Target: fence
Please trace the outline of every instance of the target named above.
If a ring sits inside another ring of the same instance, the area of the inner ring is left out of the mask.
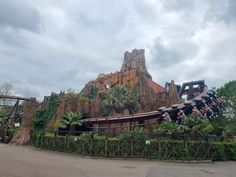
[[[31,142],[34,146],[49,150],[72,153],[81,155],[86,156],[107,157],[116,158],[143,158],[165,160],[199,160],[214,159],[216,155],[214,148],[212,143],[207,141],[193,141],[185,139],[186,140],[178,140],[169,138],[163,139],[165,138],[159,139],[157,138],[148,140],[131,136],[127,139],[113,138],[104,137],[99,139],[91,136],[79,136],[81,137],[73,136],[59,136],[57,131],[52,135],[48,135],[42,132],[34,132],[31,137]]]

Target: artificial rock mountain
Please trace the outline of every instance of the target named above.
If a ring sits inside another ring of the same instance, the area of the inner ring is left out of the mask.
[[[102,95],[107,92],[115,86],[120,85],[128,85],[132,87],[139,85],[139,104],[140,104],[138,112],[145,112],[157,110],[160,107],[165,106],[169,106],[180,102],[177,92],[177,90],[174,83],[171,84],[169,91],[166,90],[161,86],[153,81],[152,82],[152,78],[147,69],[145,59],[145,52],[143,49],[139,50],[135,49],[131,52],[125,52],[124,57],[124,61],[120,70],[114,73],[106,74],[99,74],[95,80],[89,81],[81,91],[80,95],[88,95],[92,93],[95,87],[98,92],[97,96],[92,99],[86,99],[79,97],[71,97],[63,96],[60,102],[49,126],[52,128],[54,124],[58,119],[62,118],[65,113],[70,111],[77,112],[75,111],[81,112],[85,114],[89,117],[100,117],[103,109],[102,100]],[[129,112],[125,110],[126,114]]]
[[[97,78],[88,82],[82,90],[80,94],[87,96],[91,94],[95,87],[98,92],[97,98],[89,99],[85,99],[82,97],[71,97],[63,96],[51,121],[48,128],[52,129],[54,124],[58,119],[62,118],[65,113],[70,111],[77,112],[75,111],[81,112],[90,117],[101,117],[103,108],[102,101],[103,95],[115,86],[126,85],[133,87],[139,85],[139,104],[140,104],[138,112],[145,112],[157,110],[159,107],[166,106],[170,106],[170,104],[175,104],[180,102],[174,83],[170,87],[169,91],[166,90],[161,86],[153,81],[152,82],[152,78],[147,69],[145,59],[145,52],[143,49],[139,50],[135,49],[131,52],[125,52],[124,57],[124,61],[120,70],[116,72],[108,74],[99,74]],[[128,114],[128,111],[125,111],[125,114]]]

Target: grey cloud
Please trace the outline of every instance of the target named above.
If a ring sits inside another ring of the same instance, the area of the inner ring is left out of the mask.
[[[226,14],[224,18],[226,21],[233,21],[235,24],[236,20],[236,1],[234,0],[229,0],[228,7]]]
[[[236,22],[236,1],[234,0],[186,0],[171,0],[167,1],[165,0],[161,0],[163,10],[169,12],[175,12],[180,14],[180,15],[188,20],[197,20],[201,15],[203,20],[204,18],[204,23],[215,21],[223,21],[228,24]],[[195,14],[198,13],[200,14]]]
[[[53,91],[57,92],[71,88],[79,91],[88,81],[96,78],[99,73],[110,73],[120,69],[125,51],[135,48],[145,48],[147,65],[155,81],[162,84],[166,81],[173,79],[179,83],[195,79],[206,79],[209,83],[219,85],[231,78],[230,73],[236,73],[233,68],[235,60],[231,61],[231,65],[223,62],[224,58],[231,60],[235,57],[235,40],[234,23],[230,27],[213,17],[229,13],[228,6],[224,7],[225,11],[221,12],[220,6],[209,12],[211,6],[209,1],[177,1],[171,0],[167,2],[163,0],[158,1],[133,0],[129,1],[123,0],[103,0],[99,1],[93,0],[82,1],[78,0],[65,1],[61,0],[43,1],[39,0],[31,1],[22,0],[13,2],[2,0],[0,6],[0,84],[7,81],[11,82],[15,87],[17,92],[22,95],[42,97],[49,94]],[[218,78],[214,77],[221,66],[223,74]],[[199,72],[199,67],[203,70],[209,69],[206,72]],[[216,63],[208,68],[208,63]],[[2,10],[2,6],[9,10]],[[14,10],[14,16],[10,16]],[[206,8],[201,11],[201,7]],[[12,18],[16,16],[20,18]]]
[[[234,0],[223,0],[225,1],[218,0],[214,1],[210,0],[208,2],[208,6],[209,6],[208,10],[206,13],[206,19],[209,20],[209,19],[212,20],[222,21],[226,23],[227,24],[235,23],[236,21],[236,1]]]
[[[205,29],[200,33],[196,35],[199,37],[194,39],[199,41],[199,47],[198,51],[195,56],[191,59],[187,59],[175,64],[171,64],[169,67],[161,66],[157,64],[151,68],[151,72],[156,80],[163,84],[171,79],[175,80],[177,83],[181,83],[187,81],[205,79],[206,83],[210,88],[214,86],[218,87],[223,85],[226,81],[231,80],[235,80],[236,70],[234,69],[236,66],[236,62],[235,58],[236,54],[236,48],[234,44],[236,39],[236,33],[234,32],[234,28],[225,28],[225,26],[218,25],[211,26]],[[225,33],[221,33],[222,30]]]
[[[184,12],[188,11],[187,12],[192,10],[194,6],[194,0],[171,0],[165,1],[167,0],[161,0],[162,4],[162,8],[165,10],[170,11],[177,11]]]
[[[172,44],[166,44],[161,38],[157,37],[154,41],[153,45],[151,49],[152,60],[153,64],[154,64],[160,67],[168,67],[174,65],[187,59],[192,59],[197,52],[198,48],[198,46],[192,42],[191,41],[182,39],[178,41],[176,41]]]
[[[0,26],[9,26],[15,28],[22,28],[28,30],[34,31],[38,31],[39,29],[40,17],[38,12],[36,12],[38,11],[26,2],[28,1],[18,0],[1,0],[0,3]]]
[[[38,97],[38,99],[41,95],[40,94],[40,90],[39,90],[31,85],[26,85],[18,87],[16,89],[19,95],[20,92],[20,94],[25,96],[28,97]]]

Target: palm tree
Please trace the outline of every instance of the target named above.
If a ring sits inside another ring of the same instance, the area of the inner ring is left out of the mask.
[[[105,114],[109,115],[110,114],[113,112],[124,114],[124,112],[127,108],[128,110],[130,115],[136,112],[139,105],[138,99],[138,95],[139,91],[137,88],[132,89],[132,88],[124,86],[115,86],[115,87],[111,89],[111,91],[106,94],[103,101],[104,109]]]
[[[127,90],[127,93],[125,99],[125,105],[126,109],[128,109],[130,115],[135,113],[136,112],[137,112],[139,105],[139,100],[138,96],[139,92],[139,87],[135,86],[137,87],[134,87],[133,89],[129,87]]]
[[[69,128],[74,125],[82,125],[82,113],[78,112],[70,112],[66,113],[64,117],[61,119],[60,119],[58,123],[59,123],[59,127],[62,128]]]

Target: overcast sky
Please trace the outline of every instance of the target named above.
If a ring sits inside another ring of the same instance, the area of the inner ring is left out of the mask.
[[[108,73],[120,70],[123,59],[124,51],[145,48],[147,67],[154,80],[162,85],[167,81],[174,80],[178,83],[194,80],[204,79],[209,87],[215,86],[220,87],[227,81],[236,79],[236,0],[128,0],[0,0],[0,83],[9,82],[13,84],[17,93],[21,95],[42,97],[49,94],[53,91],[57,92],[71,88],[80,91],[88,81],[96,78],[99,73]]]

